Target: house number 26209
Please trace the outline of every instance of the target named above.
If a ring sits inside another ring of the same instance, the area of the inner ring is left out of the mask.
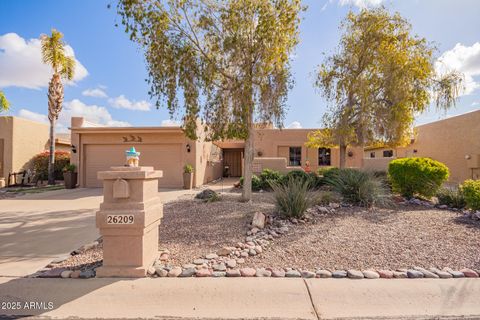
[[[134,216],[132,215],[107,215],[107,224],[133,224],[134,222]]]

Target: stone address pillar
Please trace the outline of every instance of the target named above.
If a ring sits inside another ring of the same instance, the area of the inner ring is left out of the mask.
[[[148,269],[158,257],[158,230],[163,213],[163,206],[158,195],[158,178],[162,177],[162,171],[156,171],[151,167],[112,167],[110,171],[98,172],[98,179],[103,180],[104,200],[96,214],[96,225],[103,237],[103,266],[96,270],[96,277],[145,277]]]

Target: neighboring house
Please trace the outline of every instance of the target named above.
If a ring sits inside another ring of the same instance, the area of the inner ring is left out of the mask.
[[[407,157],[428,157],[443,163],[450,169],[450,176],[449,181],[459,183],[467,179],[480,179],[480,110],[470,112],[415,127],[416,136],[412,143],[406,147],[392,148],[365,148],[363,163],[363,168],[378,170],[386,170],[389,162],[393,159]]]
[[[0,116],[0,179],[4,178],[8,178],[9,173],[17,172],[31,168],[31,160],[35,155],[48,149],[49,145],[49,125],[17,117],[9,116]],[[70,151],[70,143],[69,134],[59,135],[56,141],[56,149],[61,150]]]
[[[159,183],[161,187],[179,187],[183,185],[182,174],[184,165],[191,164],[194,168],[194,185],[198,186],[226,175],[239,178],[243,173],[244,142],[239,140],[204,142],[201,137],[198,142],[188,139],[180,127],[103,127],[86,122],[83,118],[73,117],[71,126],[72,148],[72,162],[77,165],[80,187],[101,187],[101,182],[97,178],[97,172],[107,170],[112,166],[124,165],[125,161],[124,151],[133,146],[141,153],[140,164],[164,171]],[[459,182],[469,178],[478,179],[480,174],[480,110],[416,127],[418,134],[412,145],[400,148],[369,148],[353,147],[347,149],[346,166],[374,170],[386,170],[390,161],[397,158],[417,156],[433,158],[446,164],[450,170],[450,181]],[[277,129],[263,126],[255,129],[255,156],[253,164],[253,172],[258,173],[267,168],[285,173],[289,171],[305,168],[306,161],[310,162],[310,170],[315,171],[321,167],[339,166],[339,148],[307,148],[308,133],[315,129]]]

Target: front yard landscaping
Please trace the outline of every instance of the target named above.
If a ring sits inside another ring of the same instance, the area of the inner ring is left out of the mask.
[[[480,221],[472,219],[461,211],[447,210],[406,201],[388,209],[375,208],[371,209],[352,206],[340,206],[336,203],[314,206],[308,210],[304,219],[283,220],[275,218],[267,232],[252,229],[251,222],[255,212],[261,212],[276,218],[276,211],[272,192],[255,193],[252,203],[240,202],[240,194],[235,191],[222,194],[220,201],[206,202],[189,197],[166,204],[160,231],[159,248],[165,252],[156,267],[164,277],[172,270],[169,276],[180,275],[182,271],[194,268],[200,270],[210,266],[210,275],[225,276],[228,271],[245,269],[262,270],[278,270],[288,268],[299,271],[338,270],[406,270],[416,267],[460,270],[464,268],[480,270]],[[54,266],[72,269],[87,269],[101,265],[102,253],[101,245],[81,252]],[[251,253],[248,241],[254,249],[260,244],[261,249]],[[223,247],[229,254],[221,257]]]
[[[480,277],[480,213],[477,206],[478,190],[476,182],[467,182],[452,193],[441,189],[448,176],[448,168],[439,162],[424,158],[409,158],[391,161],[389,175],[353,169],[329,169],[320,175],[296,171],[283,175],[267,169],[255,180],[255,189],[260,189],[249,202],[242,202],[238,188],[220,195],[211,190],[204,190],[195,196],[188,195],[164,205],[164,217],[159,229],[159,259],[149,271],[151,276],[170,277],[241,276],[369,278],[423,278]],[[93,276],[95,267],[102,263],[101,240],[99,244],[74,252],[74,256],[53,265],[56,274],[64,268],[83,269],[83,277]],[[73,274],[81,277],[81,271]]]

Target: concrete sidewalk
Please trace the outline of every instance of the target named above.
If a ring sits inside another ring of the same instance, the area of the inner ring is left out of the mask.
[[[12,311],[0,310],[0,314],[29,315],[58,319],[67,317],[90,318],[157,318],[240,319],[381,319],[450,319],[458,317],[465,319],[478,319],[480,315],[480,279],[459,279],[441,280],[435,279],[413,280],[409,279],[395,280],[282,279],[264,278],[219,278],[197,279],[193,278],[121,279],[92,279],[86,280],[56,279],[0,278],[0,302],[20,302],[21,309]],[[43,302],[47,310],[29,310],[24,308],[26,302]],[[53,308],[47,307],[50,301]]]

